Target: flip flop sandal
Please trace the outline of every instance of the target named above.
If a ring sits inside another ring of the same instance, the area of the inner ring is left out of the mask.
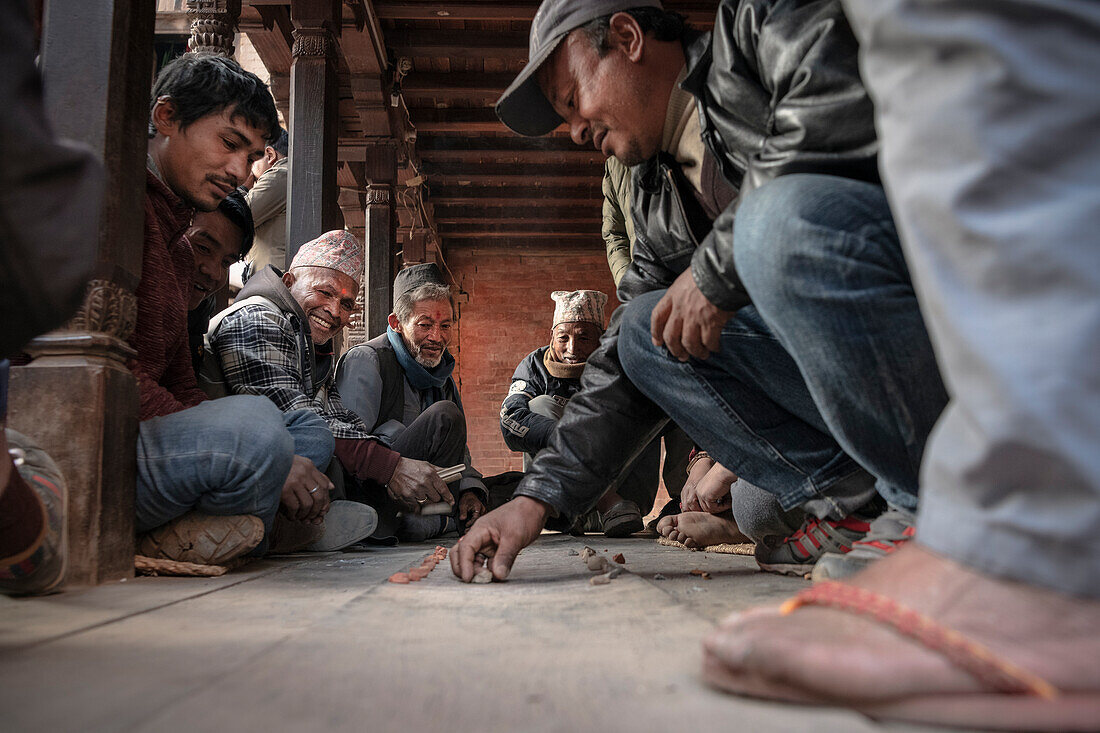
[[[796,595],[781,606],[780,613],[786,616],[805,606],[816,605],[867,617],[943,656],[958,668],[967,672],[990,690],[984,693],[938,693],[883,702],[857,702],[845,705],[873,718],[929,724],[1006,730],[1063,731],[1095,731],[1100,717],[1100,692],[1062,692],[1046,681],[957,632],[887,597],[859,587],[833,581],[823,581]],[[707,654],[703,671],[716,685],[731,692],[798,703],[836,705],[838,701],[789,687],[777,692],[775,681],[747,674],[733,673]]]

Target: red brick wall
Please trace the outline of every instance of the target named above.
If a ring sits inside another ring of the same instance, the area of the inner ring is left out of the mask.
[[[521,454],[511,452],[503,441],[499,425],[499,410],[516,366],[531,351],[548,342],[554,306],[549,294],[555,290],[595,289],[608,293],[609,299],[604,318],[608,318],[618,304],[603,248],[586,251],[556,251],[550,243],[544,250],[519,250],[489,247],[447,247],[446,263],[458,284],[460,317],[456,354],[457,364],[456,374],[468,422],[469,445],[475,466],[485,475],[523,468]]]

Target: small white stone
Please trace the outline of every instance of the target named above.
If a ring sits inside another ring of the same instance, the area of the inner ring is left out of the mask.
[[[586,559],[586,564],[589,570],[595,572],[605,572],[608,567],[608,562],[603,556],[595,555]]]

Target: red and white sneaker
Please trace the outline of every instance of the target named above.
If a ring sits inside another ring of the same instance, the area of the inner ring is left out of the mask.
[[[27,436],[7,428],[6,435],[10,455],[0,455],[0,460],[11,460],[14,464],[13,470],[35,495],[42,506],[46,522],[39,540],[20,555],[3,559],[0,563],[0,593],[17,595],[28,594],[45,594],[58,590],[64,579],[67,566],[67,492],[64,478],[53,459]]]
[[[754,554],[759,566],[765,571],[802,576],[811,572],[820,558],[827,553],[847,554],[855,542],[863,538],[870,529],[870,518],[854,514],[840,520],[809,518],[798,531],[788,537],[777,547],[769,548],[758,545]]]
[[[851,576],[887,555],[892,553],[915,537],[914,514],[905,510],[890,508],[871,523],[869,533],[860,540],[853,543],[851,550],[845,553],[826,553],[815,565],[811,576],[813,581],[830,580],[838,580]]]

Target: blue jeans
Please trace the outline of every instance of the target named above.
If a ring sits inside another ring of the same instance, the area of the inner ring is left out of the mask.
[[[720,351],[705,360],[678,361],[650,342],[650,315],[664,291],[649,293],[632,301],[624,313],[620,337],[620,359],[630,379],[717,460],[750,482],[775,494],[785,510],[809,503],[837,504],[833,515],[850,512],[866,484],[861,468],[874,477],[876,491],[892,505],[915,510],[920,460],[928,433],[947,400],[883,191],[875,185],[817,174],[781,177],[746,195],[739,210],[734,235],[735,263],[754,304],[740,310],[723,328]],[[812,506],[813,513],[824,516],[820,506]]]
[[[136,531],[149,531],[193,509],[211,515],[251,514],[263,520],[266,532],[259,553],[266,547],[280,500],[281,490],[295,454],[309,458],[321,471],[329,464],[335,442],[325,420],[305,409],[284,414],[268,399],[255,396],[232,396],[209,401],[174,414],[141,422],[137,447]]]

